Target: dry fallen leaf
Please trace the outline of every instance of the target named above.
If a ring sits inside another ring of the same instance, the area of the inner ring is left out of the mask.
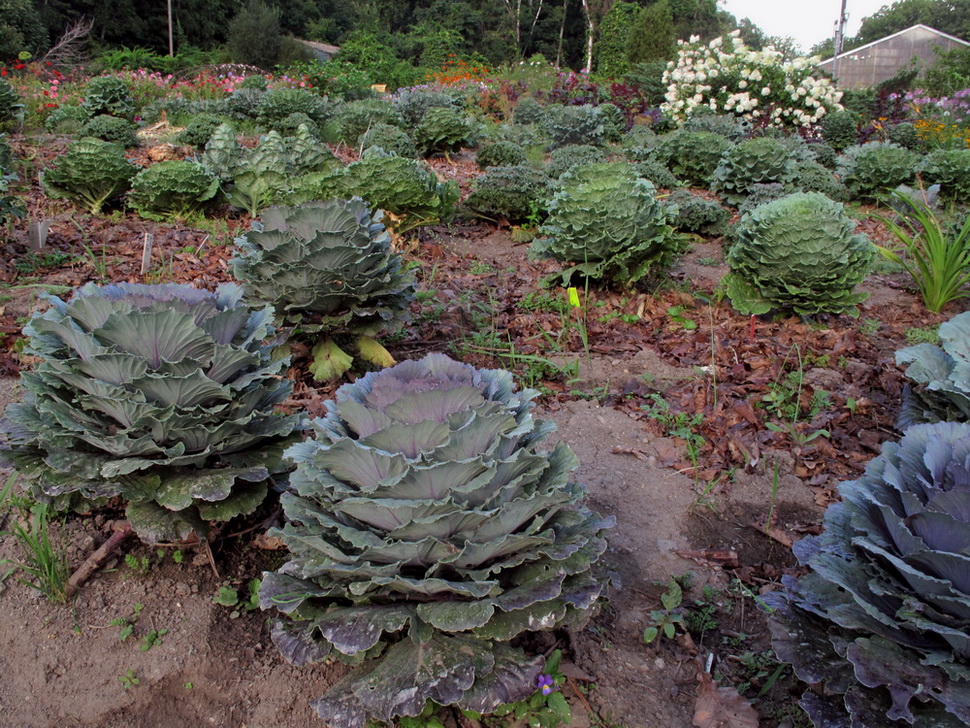
[[[696,728],[758,728],[759,722],[757,713],[748,701],[743,698],[733,687],[717,687],[710,673],[701,669],[698,675],[698,687],[693,724]]]

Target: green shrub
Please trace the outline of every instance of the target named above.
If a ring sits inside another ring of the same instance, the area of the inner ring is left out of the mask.
[[[24,402],[8,406],[3,426],[9,449],[2,456],[46,498],[124,499],[127,503],[126,517],[137,534],[149,543],[207,536],[210,524],[253,512],[289,467],[282,459],[282,450],[300,439],[301,416],[275,414],[273,409],[290,394],[286,360],[273,355],[276,347],[271,310],[252,310],[242,303],[242,289],[231,283],[212,293],[182,285],[147,285],[123,283],[99,288],[90,283],[77,291],[68,303],[49,295],[50,309],[34,315],[24,328],[28,351],[38,364],[22,375]]]
[[[272,128],[293,113],[304,113],[317,124],[321,124],[329,119],[331,112],[331,107],[327,100],[309,91],[297,88],[279,88],[265,92],[260,96],[255,109],[257,120],[268,127]]]
[[[79,136],[96,138],[130,148],[139,146],[140,141],[132,124],[125,119],[118,117],[106,115],[97,115],[86,121],[79,131]]]
[[[512,142],[498,141],[492,141],[481,145],[476,153],[476,163],[480,171],[490,167],[524,165],[527,161],[527,156],[522,147]]]
[[[593,281],[606,281],[624,288],[630,287],[669,263],[682,249],[684,240],[671,228],[667,209],[656,199],[653,185],[638,176],[632,167],[625,163],[605,163],[578,168],[561,180],[562,187],[549,204],[547,221],[538,229],[541,237],[532,243],[532,253],[542,257],[551,257],[570,265],[560,273],[549,277],[546,281],[560,279],[568,286],[575,276]]]
[[[347,103],[338,107],[334,115],[334,121],[338,129],[338,135],[340,140],[348,144],[357,144],[361,136],[378,124],[396,127],[404,127],[404,120],[400,112],[392,103],[379,99],[365,99]]]
[[[929,185],[939,184],[941,197],[963,204],[970,202],[970,149],[941,149],[930,153],[919,163],[918,170],[924,182]]]
[[[447,107],[431,107],[423,116],[421,120],[414,129],[414,139],[416,147],[426,155],[437,153],[447,153],[468,145],[475,130],[466,115],[456,109]]]
[[[661,136],[655,150],[655,155],[658,160],[664,162],[674,175],[691,185],[707,187],[725,152],[733,146],[732,142],[719,134],[708,132],[675,131]]]
[[[204,169],[202,165],[192,161],[172,160],[157,163],[134,176],[127,203],[141,216],[155,220],[164,220],[172,216],[182,216],[202,210],[215,196],[219,190],[219,179]]]
[[[778,140],[766,137],[744,141],[727,150],[712,176],[711,189],[719,193],[726,202],[733,205],[741,203],[755,185],[776,182],[785,184],[793,173],[793,164],[789,150]]]
[[[266,77],[262,75],[254,74],[246,76],[238,85],[237,89],[255,90],[264,91],[268,90],[268,81]]]
[[[307,203],[296,207],[273,207],[265,210],[253,228],[235,241],[241,252],[231,262],[233,274],[247,285],[247,294],[259,302],[271,305],[284,322],[295,327],[299,334],[323,334],[313,351],[314,359],[311,369],[317,379],[328,380],[341,376],[351,366],[352,358],[341,349],[348,339],[366,360],[386,366],[394,361],[373,337],[398,330],[409,317],[409,306],[415,295],[414,275],[404,269],[401,255],[391,250],[390,237],[381,221],[380,213],[372,214],[364,201],[357,199]]]
[[[544,112],[544,107],[534,98],[530,96],[526,96],[519,99],[515,107],[513,114],[513,123],[519,125],[524,125],[539,124],[542,120]]]
[[[745,215],[735,230],[735,242],[725,257],[731,272],[724,279],[733,307],[743,314],[763,314],[775,310],[789,311],[801,315],[824,313],[842,313],[858,315],[856,305],[867,298],[868,294],[854,292],[855,286],[864,279],[876,250],[865,235],[854,233],[855,223],[845,212],[843,206],[818,193],[796,193],[760,206]]]
[[[269,628],[286,660],[293,664],[342,660],[357,667],[312,705],[328,725],[362,726],[372,720],[396,724],[395,716],[417,716],[430,700],[482,713],[537,695],[536,680],[544,668],[543,656],[528,658],[512,640],[528,631],[582,625],[608,581],[592,567],[607,546],[602,532],[613,524],[584,507],[585,488],[569,481],[578,461],[565,443],[548,450],[544,442],[552,426],[532,418],[534,391],[517,392],[510,372],[480,369],[434,354],[365,376],[339,389],[325,416],[313,422],[315,438],[288,451],[297,464],[290,491],[281,497],[288,524],[274,532],[290,549],[290,561],[276,572],[265,572],[259,592],[260,607],[281,612]]]
[[[377,147],[390,154],[395,154],[402,157],[413,158],[418,156],[417,148],[408,134],[402,128],[385,124],[375,124],[357,140],[362,153],[370,148]]]
[[[844,109],[825,114],[821,122],[821,128],[823,140],[839,153],[847,148],[856,144],[858,137],[858,113]]]
[[[466,201],[467,207],[480,215],[490,218],[503,217],[512,223],[524,221],[537,209],[542,208],[550,193],[550,181],[547,175],[532,167],[522,165],[490,167],[473,182],[472,191]]]
[[[887,192],[903,184],[910,184],[914,179],[919,156],[914,152],[891,144],[879,142],[872,142],[867,144],[850,147],[839,157],[839,173],[843,183],[854,198],[871,198]]]
[[[178,134],[177,139],[179,143],[199,148],[204,147],[211,137],[216,128],[222,124],[227,123],[224,118],[210,114],[201,114],[192,118],[189,124]]]
[[[79,202],[92,214],[97,214],[106,203],[121,196],[129,189],[131,181],[138,172],[138,167],[125,159],[123,147],[96,139],[85,138],[71,145],[65,154],[57,158],[51,167],[43,172],[42,181],[45,192],[49,197],[70,199]]]
[[[682,189],[673,192],[662,199],[663,204],[672,210],[672,223],[674,228],[680,231],[709,236],[723,235],[727,221],[732,217],[730,211],[713,200],[707,199],[691,191]]]
[[[44,123],[45,129],[51,133],[74,135],[78,133],[86,122],[91,118],[88,110],[81,106],[61,106],[50,113]]]
[[[83,95],[82,105],[92,116],[104,114],[129,119],[133,118],[135,107],[128,87],[120,78],[113,76],[101,76],[93,78],[87,82],[82,91]]]
[[[590,105],[574,106],[551,105],[544,108],[540,124],[551,140],[551,147],[555,148],[571,144],[582,145],[601,145],[605,139],[605,126],[603,114],[599,109]]]
[[[553,150],[550,156],[550,160],[545,169],[549,177],[554,180],[558,180],[561,176],[577,167],[585,165],[606,162],[606,154],[602,148],[589,145],[566,145]]]
[[[280,22],[280,8],[269,5],[262,0],[250,0],[240,7],[228,27],[227,49],[233,62],[255,66],[265,69],[271,69],[282,60],[283,40]]]

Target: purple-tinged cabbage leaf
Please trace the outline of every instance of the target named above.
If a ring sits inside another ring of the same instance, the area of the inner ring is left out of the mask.
[[[68,303],[49,295],[50,310],[36,314],[24,328],[28,352],[40,362],[22,376],[25,400],[9,406],[0,427],[8,443],[0,458],[34,483],[39,495],[70,501],[72,496],[91,499],[119,496],[128,501],[128,516],[135,531],[146,541],[176,540],[207,531],[207,521],[224,521],[258,508],[276,477],[291,469],[281,454],[297,437],[301,417],[277,415],[273,409],[290,393],[289,383],[281,377],[287,362],[273,359],[272,309],[253,310],[241,302],[241,288],[227,284],[214,293],[174,284],[160,285],[123,284],[100,287],[88,283]]]
[[[965,312],[940,325],[938,333],[941,346],[924,343],[896,351],[896,364],[906,367],[906,374],[912,382],[904,388],[903,402],[896,424],[902,431],[915,424],[944,421],[963,422],[970,420],[970,312]]]
[[[775,651],[781,659],[792,663],[797,675],[808,683],[822,683],[822,692],[806,692],[801,703],[817,727],[913,725],[945,728],[970,724],[970,447],[970,424],[939,423],[910,426],[899,443],[887,443],[859,479],[840,484],[841,501],[827,509],[823,534],[797,542],[794,554],[812,571],[801,578],[784,577],[784,589],[762,597],[773,612],[770,623]]]
[[[248,232],[235,240],[241,252],[231,262],[233,274],[246,284],[248,296],[272,305],[285,323],[295,326],[300,334],[324,334],[314,348],[313,374],[320,380],[335,379],[350,368],[353,358],[340,347],[347,338],[362,358],[380,365],[394,364],[390,354],[373,338],[380,333],[390,333],[400,327],[409,316],[409,306],[415,295],[415,277],[403,268],[401,255],[391,250],[390,236],[383,226],[380,213],[372,214],[365,201],[354,199],[304,203],[297,207],[269,207]]]
[[[476,369],[438,354],[366,375],[340,388],[325,417],[314,421],[315,439],[291,447],[286,454],[298,463],[282,505],[289,523],[275,532],[289,548],[292,558],[277,572],[264,573],[259,602],[286,615],[273,621],[272,637],[286,659],[297,666],[336,658],[360,666],[313,705],[334,728],[362,728],[368,720],[418,715],[428,699],[484,713],[531,695],[543,663],[506,644],[519,634],[581,623],[609,581],[592,567],[607,546],[601,532],[613,524],[582,506],[585,488],[568,481],[577,459],[564,443],[547,453],[537,449],[553,425],[531,417],[533,391],[516,392],[509,372]]]

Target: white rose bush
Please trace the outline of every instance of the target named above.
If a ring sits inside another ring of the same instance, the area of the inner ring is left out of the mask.
[[[702,107],[715,113],[732,114],[761,126],[780,128],[794,128],[817,124],[825,114],[842,108],[839,102],[842,94],[834,88],[829,79],[815,77],[817,58],[799,58],[785,62],[782,53],[769,45],[759,52],[748,49],[739,38],[739,30],[704,44],[694,35],[687,41],[678,41],[678,58],[668,63],[663,79],[667,86],[666,101],[661,108],[671,118],[680,122]]]

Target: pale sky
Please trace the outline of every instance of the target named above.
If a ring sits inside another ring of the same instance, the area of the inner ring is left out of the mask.
[[[841,0],[811,0],[807,2],[800,0],[720,0],[719,6],[741,19],[747,17],[770,36],[791,36],[805,53],[819,41],[834,36],[834,25],[841,7]],[[848,17],[845,34],[848,38],[858,33],[863,18],[873,14],[884,6],[892,4],[892,0],[847,0],[846,10]]]

